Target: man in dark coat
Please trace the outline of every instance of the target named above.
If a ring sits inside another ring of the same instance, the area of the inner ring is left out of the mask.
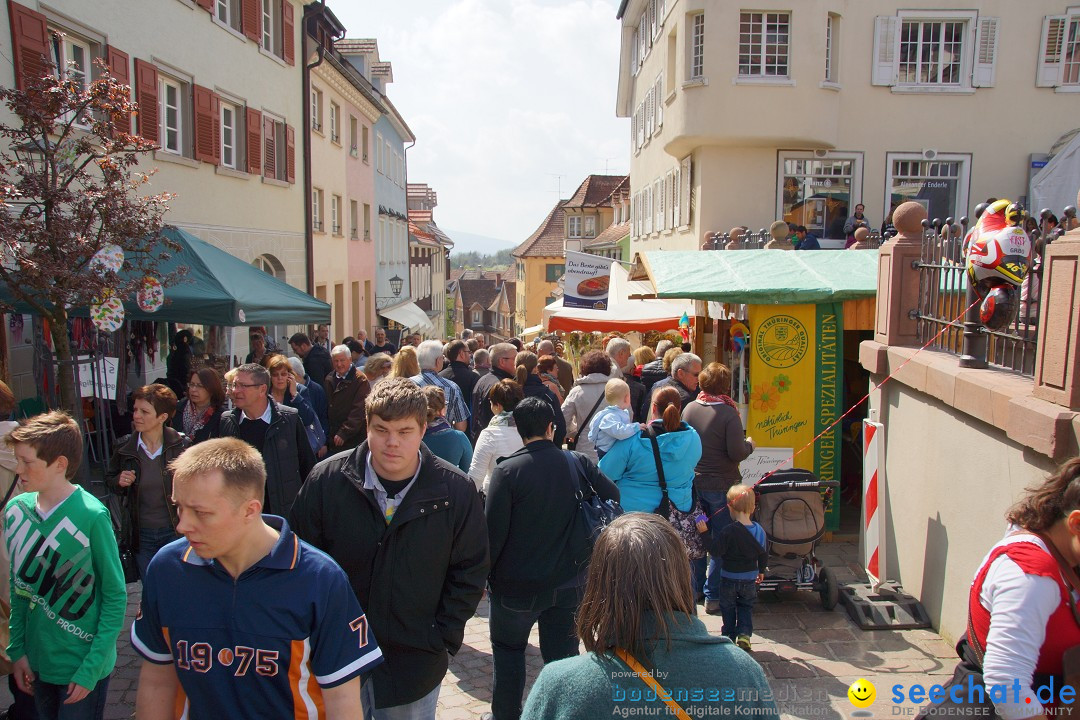
[[[220,422],[220,437],[239,437],[261,452],[267,469],[264,509],[266,514],[286,515],[315,460],[304,426],[296,409],[275,402],[269,394],[270,378],[268,371],[259,365],[253,363],[240,366],[232,386],[233,410],[223,413]]]
[[[472,426],[471,438],[474,444],[480,433],[488,424],[493,416],[489,395],[491,388],[500,381],[506,379],[514,379],[516,348],[510,343],[499,343],[492,346],[489,350],[489,355],[491,362],[491,372],[480,377],[473,389]]]
[[[289,524],[301,538],[328,553],[346,572],[387,661],[374,670],[363,686],[365,705],[381,711],[393,707],[396,717],[434,718],[441,683],[448,667],[448,658],[462,646],[466,622],[472,617],[481,598],[489,568],[487,530],[479,495],[470,479],[430,453],[421,441],[426,427],[427,403],[422,389],[405,377],[383,380],[369,396],[366,406],[368,440],[350,453],[341,453],[317,465],[289,514]]]
[[[525,652],[533,624],[540,623],[540,649],[545,663],[578,654],[578,644],[573,621],[583,592],[591,548],[586,536],[576,495],[586,479],[601,498],[619,500],[619,490],[587,457],[563,452],[553,441],[556,415],[541,397],[525,398],[513,409],[514,422],[525,446],[500,462],[491,475],[486,511],[491,555],[490,631],[494,669],[492,708],[495,719],[519,718],[526,675]]]
[[[472,408],[473,390],[480,378],[479,374],[469,366],[471,354],[465,342],[461,340],[454,340],[447,345],[445,352],[448,364],[439,374],[442,378],[450,380],[456,383],[460,390],[464,401],[467,407]]]
[[[652,399],[661,388],[669,386],[675,387],[679,393],[682,400],[682,408],[684,408],[699,395],[698,376],[702,368],[702,363],[699,357],[692,353],[684,352],[674,359],[671,365],[671,373],[669,377],[654,384],[648,398],[645,410],[646,416],[651,407]]]
[[[325,376],[323,386],[328,400],[328,411],[327,445],[329,453],[335,453],[354,448],[366,439],[365,401],[371,390],[370,385],[364,374],[353,367],[349,348],[343,344],[334,348],[332,357],[333,371]]]
[[[319,382],[333,370],[329,352],[323,347],[319,345],[313,345],[307,335],[303,333],[296,333],[289,339],[289,343],[294,352],[302,359],[304,367],[308,376]]]

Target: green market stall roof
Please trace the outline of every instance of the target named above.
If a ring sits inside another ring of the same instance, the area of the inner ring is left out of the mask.
[[[877,288],[878,250],[833,250],[791,251],[762,249],[722,251],[652,251],[636,253],[629,279],[651,281],[657,299],[682,298],[736,304],[811,304],[875,297]]]
[[[169,226],[162,229],[163,235],[180,245],[180,251],[171,252],[169,258],[159,264],[159,274],[164,276],[186,266],[187,271],[175,284],[165,288],[165,303],[157,312],[149,313],[139,308],[133,297],[124,299],[126,319],[228,326],[330,323],[331,306],[241,260],[179,228]],[[0,284],[0,299],[14,306],[16,312],[33,313],[25,304],[15,302],[7,288]],[[76,308],[71,315],[85,317],[89,314],[87,308]]]

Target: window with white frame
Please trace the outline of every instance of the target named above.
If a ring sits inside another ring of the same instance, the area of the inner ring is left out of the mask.
[[[241,4],[242,0],[215,0],[214,16],[217,21],[237,32],[242,30],[241,20],[242,12]]]
[[[474,326],[479,326],[482,322],[482,310],[472,309],[472,315],[471,324]]]
[[[665,214],[664,191],[663,179],[657,179],[654,183],[655,207],[656,221],[655,219],[656,229],[658,232],[666,230],[666,226],[665,222],[666,218]]]
[[[581,238],[581,225],[582,217],[574,215],[566,217],[567,225],[567,238]]]
[[[369,162],[369,129],[365,124],[361,129],[361,160],[366,163]]]
[[[777,217],[794,226],[803,225],[811,233],[821,240],[844,240],[844,222],[857,203],[861,202],[862,172],[863,157],[861,153],[844,153],[830,152],[826,158],[820,158],[811,152],[784,151],[779,154],[777,189]]]
[[[90,42],[69,33],[65,30],[55,30],[51,28],[52,34],[52,60],[57,71],[62,79],[73,83],[79,91],[86,92],[89,88],[93,58],[93,48]],[[83,117],[75,123],[81,127],[89,127],[89,117]],[[70,113],[64,117],[71,118]]]
[[[1080,7],[1069,8],[1070,14],[1044,17],[1039,52],[1039,64],[1036,86],[1041,87],[1052,87],[1059,88],[1063,91],[1080,91]]]
[[[312,188],[312,223],[314,232],[322,232],[324,227],[323,222],[323,191],[318,188]]]
[[[655,107],[655,132],[658,134],[663,124],[663,110],[664,106],[663,95],[663,73],[661,72],[657,77],[653,90],[653,95]]]
[[[383,173],[383,142],[381,133],[376,133],[375,141],[376,161],[376,169],[379,173]]]
[[[240,145],[238,140],[239,132],[239,110],[237,106],[231,103],[223,101],[220,104],[221,144],[221,161],[223,166],[232,169],[237,169],[239,165],[238,156],[238,149]]]
[[[261,0],[261,39],[260,43],[262,48],[271,53],[275,52],[275,47],[276,25],[278,24],[277,9],[277,0]]]
[[[350,239],[358,239],[359,235],[359,205],[357,200],[350,200]]]
[[[647,236],[652,233],[654,229],[654,225],[653,204],[654,200],[653,195],[653,186],[650,184],[643,189],[644,201],[644,211],[645,223],[644,232]]]
[[[162,150],[170,153],[183,155],[185,146],[187,132],[185,127],[184,96],[184,88],[185,84],[172,78],[159,74],[160,131],[159,136]]]
[[[686,226],[691,223],[692,165],[692,156],[688,156],[680,161],[679,178],[679,186],[678,190],[679,196],[679,226]]]
[[[703,70],[704,66],[704,13],[697,13],[690,16],[689,22],[690,26],[689,61],[687,65],[688,69],[688,81],[701,80],[704,76]]]
[[[310,107],[311,125],[312,129],[321,133],[323,126],[323,115],[322,111],[323,105],[323,94],[321,90],[313,85],[311,89]]]
[[[354,157],[359,157],[358,142],[359,144],[358,130],[359,124],[357,118],[354,116],[350,115],[349,140],[350,154]]]
[[[838,66],[839,28],[840,19],[839,15],[832,13],[827,14],[826,29],[826,40],[825,57],[824,82],[834,84],[838,82]]]
[[[880,16],[876,18],[872,75],[872,84],[895,87],[899,92],[969,91],[973,88],[994,86],[995,81],[999,18],[980,15],[974,10],[927,11],[905,10],[894,16]]]
[[[784,78],[789,76],[789,57],[790,17],[789,13],[773,12],[741,12],[740,17],[739,76],[746,78]]]
[[[366,203],[363,205],[363,237],[366,241],[371,239],[371,205]]]
[[[341,216],[342,204],[342,200],[340,196],[336,195],[332,195],[331,200],[330,215],[332,227],[332,234],[337,235],[342,235],[342,220]]]
[[[587,238],[592,238],[596,236],[596,217],[591,215],[583,218],[582,237]]]
[[[340,142],[339,130],[340,122],[340,108],[338,104],[332,101],[331,100],[329,110],[329,126],[331,142]]]
[[[887,153],[887,206],[893,209],[903,202],[912,201],[922,204],[931,218],[959,217],[967,212],[970,175],[970,155],[937,153],[933,160],[927,160],[921,152],[907,153]]]

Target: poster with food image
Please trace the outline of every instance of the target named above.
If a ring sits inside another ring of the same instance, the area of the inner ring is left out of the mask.
[[[612,259],[584,253],[569,251],[566,254],[566,261],[564,277],[564,307],[588,308],[598,310],[606,310],[608,306],[608,298]]]

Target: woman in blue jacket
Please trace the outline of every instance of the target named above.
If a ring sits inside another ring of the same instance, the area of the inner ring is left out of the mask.
[[[692,488],[695,468],[702,454],[702,444],[695,429],[681,421],[681,397],[675,387],[664,387],[654,395],[650,416],[653,420],[650,425],[657,438],[670,501],[681,511],[689,513],[693,504]],[[652,445],[647,433],[616,442],[599,463],[600,469],[619,487],[622,507],[627,511],[653,512],[661,502],[662,495]]]

